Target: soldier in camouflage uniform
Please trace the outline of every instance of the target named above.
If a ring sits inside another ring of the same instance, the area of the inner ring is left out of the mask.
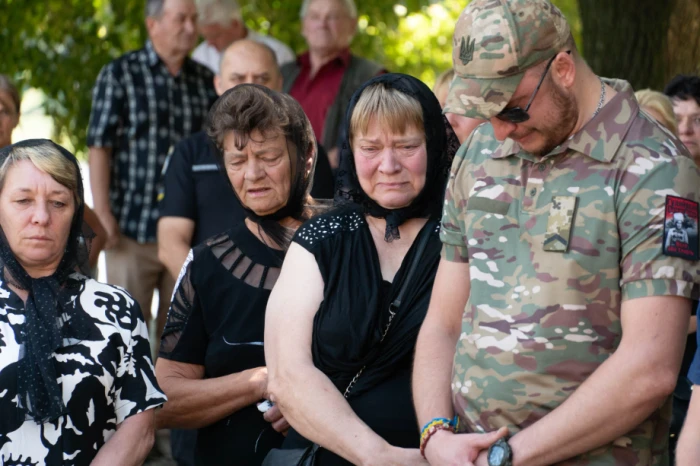
[[[473,0],[460,16],[455,29],[453,58],[456,74],[445,111],[490,121],[477,129],[456,155],[446,196],[442,226],[443,256],[434,286],[430,308],[418,339],[414,372],[414,398],[420,423],[439,417],[460,416],[460,435],[441,429],[430,438],[424,453],[431,464],[490,464],[477,440],[479,433],[508,430],[513,465],[667,465],[668,397],[674,388],[689,319],[690,301],[700,294],[697,229],[675,248],[664,248],[664,230],[678,211],[697,223],[700,194],[700,172],[681,143],[640,111],[628,82],[599,79],[579,56],[563,15],[546,0]]]

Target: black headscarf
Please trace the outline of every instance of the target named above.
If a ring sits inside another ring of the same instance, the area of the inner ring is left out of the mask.
[[[209,113],[207,123],[207,131],[217,150],[217,161],[229,185],[233,188],[223,163],[223,148],[222,137],[227,131],[247,132],[260,128],[255,125],[267,126],[271,120],[281,122],[281,127],[272,129],[282,131],[287,141],[287,146],[292,171],[290,193],[286,205],[274,213],[262,216],[258,215],[241,202],[248,218],[259,225],[262,230],[278,245],[286,249],[290,242],[293,232],[281,225],[279,221],[288,217],[301,221],[307,220],[311,213],[308,204],[317,155],[317,146],[311,125],[299,103],[291,97],[257,84],[241,84],[225,92],[214,104]],[[313,159],[311,170],[307,171],[307,162],[310,154]],[[239,117],[231,116],[232,112]]]
[[[452,159],[460,144],[450,124],[443,115],[439,102],[433,92],[421,81],[409,75],[391,73],[378,76],[369,80],[353,94],[349,104],[343,129],[343,140],[340,152],[340,161],[336,181],[335,204],[353,203],[362,206],[365,214],[386,220],[385,241],[390,242],[400,236],[398,227],[407,220],[413,218],[439,218],[443,204],[444,192]],[[358,180],[350,138],[350,121],[355,107],[364,90],[368,87],[378,83],[414,98],[419,102],[422,108],[428,158],[425,184],[423,189],[410,205],[397,209],[387,209],[380,206],[363,191]]]
[[[345,124],[345,133],[349,133],[349,121],[354,107],[363,91],[369,86],[378,83],[407,94],[419,102],[423,110],[427,155],[426,181],[423,190],[408,207],[392,210],[382,208],[369,198],[359,186],[349,141],[346,135],[342,149],[340,179],[335,201],[342,203],[338,210],[351,209],[387,219],[386,241],[397,238],[399,225],[412,218],[431,218],[423,228],[432,230],[430,239],[421,257],[417,257],[417,239],[411,246],[393,280],[390,293],[384,297],[381,288],[382,278],[380,268],[369,266],[363,273],[364,277],[352,286],[335,288],[332,296],[326,296],[314,319],[314,338],[311,345],[314,362],[342,392],[361,368],[366,367],[351,391],[353,396],[363,393],[394,374],[398,364],[413,353],[418,332],[426,313],[439,258],[441,244],[434,231],[442,209],[445,189],[453,156],[459,147],[459,143],[450,125],[443,116],[437,99],[429,88],[416,78],[399,74],[387,74],[371,79],[353,95]],[[404,285],[408,287],[384,341],[381,336],[390,319],[388,306]],[[343,271],[351,269],[356,264],[351,257],[340,255],[334,265],[340,267],[339,276],[346,277]],[[409,266],[414,260],[420,260],[420,265],[410,283],[406,283]],[[341,343],[334,337],[323,339],[319,335],[344,335]]]
[[[55,419],[67,412],[63,402],[62,391],[59,385],[52,355],[62,344],[63,339],[83,340],[90,328],[87,318],[83,313],[76,313],[72,298],[80,285],[79,281],[69,278],[74,272],[81,272],[87,276],[89,248],[94,233],[83,223],[84,202],[83,185],[77,160],[69,151],[49,140],[43,139],[34,139],[20,142],[0,149],[0,167],[16,151],[28,148],[40,148],[45,152],[52,152],[51,156],[67,158],[74,166],[77,177],[77,191],[76,208],[71,224],[71,228],[64,254],[55,272],[48,277],[32,278],[18,261],[10,247],[4,232],[0,230],[0,279],[28,293],[24,310],[26,333],[24,337],[25,355],[19,360],[17,369],[18,383],[17,388],[20,412],[26,417],[40,423]]]

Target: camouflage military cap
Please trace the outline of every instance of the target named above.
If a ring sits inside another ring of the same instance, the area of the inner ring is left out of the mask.
[[[462,12],[456,24],[453,42],[453,60],[455,75],[450,88],[444,113],[454,113],[474,118],[488,119],[499,113],[507,104],[521,80],[526,70],[554,56],[566,43],[570,36],[570,28],[563,14],[547,0],[473,0]]]

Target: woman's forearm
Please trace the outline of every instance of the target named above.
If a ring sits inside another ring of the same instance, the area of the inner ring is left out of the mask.
[[[91,463],[91,466],[109,466],[113,465],[128,466],[141,466],[154,444],[154,409],[150,409],[141,413],[129,417],[118,426],[117,430],[101,448]]]
[[[157,374],[159,383],[169,399],[158,412],[156,418],[157,428],[185,428],[194,429],[209,425],[222,419],[264,398],[267,379],[267,372],[265,367],[260,367],[221,377],[208,379],[197,379],[187,378],[172,371],[166,374],[157,367]]]
[[[292,367],[278,369],[278,378],[270,380],[271,399],[276,403],[291,426],[304,437],[343,457],[354,464],[367,464],[371,458],[375,458],[391,446],[368,427],[354,412],[342,395],[328,377],[312,365],[298,365]]]

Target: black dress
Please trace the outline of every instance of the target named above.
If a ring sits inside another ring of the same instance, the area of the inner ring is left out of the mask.
[[[350,205],[307,221],[297,232],[293,240],[314,255],[324,281],[324,298],[315,317],[312,346],[314,364],[332,380],[340,392],[344,392],[349,382],[361,367],[367,366],[350,392],[347,400],[357,416],[391,445],[408,448],[419,448],[419,429],[412,402],[410,383],[413,357],[418,330],[427,311],[438,262],[441,245],[435,223],[429,223],[423,228],[434,228],[401,307],[394,319],[383,343],[379,346],[378,341],[388,320],[388,306],[398,292],[414,254],[417,242],[414,241],[392,283],[383,280],[377,252],[369,227],[359,207]],[[318,455],[319,465],[348,465],[347,461],[327,450],[320,449]],[[291,428],[282,448],[301,448],[309,445],[309,442]]]
[[[175,361],[205,366],[205,378],[214,378],[265,365],[263,342],[265,311],[271,288],[278,278],[284,252],[267,247],[242,223],[235,228],[217,236],[196,247],[183,267],[173,298],[161,344],[160,357]],[[204,465],[259,465],[270,449],[281,446],[283,437],[275,431],[253,404],[219,421],[198,430],[196,453],[196,463]]]

